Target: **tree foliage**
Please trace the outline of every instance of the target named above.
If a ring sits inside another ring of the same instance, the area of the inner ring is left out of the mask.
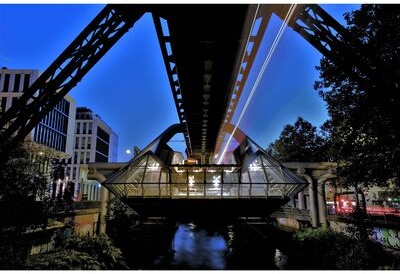
[[[0,227],[0,263],[4,269],[18,269],[22,264],[26,257],[27,247],[23,237],[23,233],[30,229],[41,227],[45,227],[47,223],[47,204],[45,199],[48,185],[46,176],[41,168],[41,159],[33,157],[27,148],[27,144],[22,144],[13,150],[8,159],[3,159],[0,170],[0,214],[1,218]]]
[[[326,103],[331,119],[330,123],[332,135],[332,149],[338,161],[339,166],[338,171],[340,176],[350,182],[371,182],[384,185],[389,179],[399,180],[400,160],[400,124],[396,117],[400,105],[400,5],[374,5],[361,5],[360,9],[344,15],[348,25],[349,37],[345,39],[338,37],[349,50],[341,52],[341,57],[334,61],[323,57],[318,68],[320,75],[320,80],[315,82],[314,87]]]
[[[121,251],[113,245],[112,241],[106,235],[102,235],[96,238],[84,237],[78,237],[76,236],[69,238],[61,248],[55,251],[44,254],[33,255],[28,259],[27,268],[34,270],[57,270],[61,269],[66,270],[115,270],[128,269],[122,257]]]
[[[2,221],[0,225],[0,229],[11,228],[21,230],[21,231],[35,225],[47,224],[47,216],[45,199],[39,199],[45,197],[48,187],[47,178],[40,167],[40,159],[34,159],[22,143],[22,145],[14,149],[9,159],[0,167],[0,212],[2,217]]]
[[[303,231],[299,231],[293,234],[293,240],[287,250],[289,257],[289,262],[290,268],[298,270],[302,269],[323,270],[367,270],[386,269],[395,269],[397,264],[395,256],[385,251],[379,244],[367,239],[361,240],[350,235],[320,228],[316,229],[307,229]]]
[[[318,133],[317,128],[307,121],[300,117],[299,117],[293,125],[289,124],[285,126],[278,139],[272,144],[270,146],[274,151],[274,157],[278,160],[284,162],[297,161],[302,162],[325,161],[329,160],[329,154],[327,153],[329,145],[328,142],[329,138],[322,133]]]

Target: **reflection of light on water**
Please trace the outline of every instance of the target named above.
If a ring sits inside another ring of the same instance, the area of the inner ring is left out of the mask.
[[[284,254],[278,249],[276,249],[275,252],[274,261],[276,266],[280,269],[286,269],[287,261],[287,256]]]
[[[194,230],[197,227],[193,224],[180,224],[174,238],[173,243],[175,252],[174,259],[175,265],[183,265],[193,269],[198,269],[202,268],[211,269],[225,269],[226,265],[225,258],[225,252],[227,248],[226,243],[222,236],[216,233],[209,235],[204,229]]]
[[[235,233],[234,235],[233,227],[234,226],[230,225],[228,227],[228,239],[227,246],[229,247],[228,252],[229,250],[228,254],[232,254],[233,253],[233,249],[232,247],[234,239]]]

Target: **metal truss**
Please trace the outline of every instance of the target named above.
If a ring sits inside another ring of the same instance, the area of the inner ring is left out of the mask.
[[[345,46],[343,41],[351,41],[348,31],[339,23],[318,5],[314,4],[303,4],[296,7],[297,12],[295,22],[290,26],[327,58],[333,61],[337,61],[337,58],[342,54],[345,49],[346,51],[349,45]]]
[[[0,150],[3,155],[24,138],[84,76],[104,55],[134,24],[145,12],[143,6],[137,5],[107,5],[64,51],[22,95],[0,118]],[[348,72],[352,71],[352,62],[342,56],[357,56],[356,51],[357,44],[348,33],[346,29],[320,7],[314,4],[297,5],[294,17],[288,24],[327,58],[334,62],[341,62],[347,64]],[[267,26],[272,11],[282,18],[289,5],[271,5],[261,5],[257,10],[253,4],[250,10],[254,15],[256,19],[261,19],[257,33],[247,33],[250,37],[249,42],[252,46],[251,51],[243,46],[240,52],[243,59],[239,61],[236,69],[238,77],[232,81],[230,100],[217,142],[215,153],[220,148],[227,125],[231,124],[232,117],[235,110]],[[154,16],[154,23],[160,40],[160,44],[180,122],[183,129],[189,156],[193,155],[179,82],[173,53],[168,52],[167,44],[171,42],[168,36],[163,34],[160,17]]]
[[[175,59],[172,48],[171,40],[169,34],[164,32],[161,23],[162,18],[153,14],[153,19],[158,37],[161,50],[170,85],[178,115],[180,123],[183,129],[183,133],[185,140],[187,151],[188,157],[193,157],[193,154],[187,121],[184,107],[183,98],[178,76],[178,72]]]
[[[366,75],[373,76],[375,73],[370,67],[366,66],[365,62],[362,58],[363,44],[350,35],[347,29],[344,27],[319,6],[315,4],[298,5],[297,10],[296,21],[289,25],[304,38],[328,59],[337,65],[339,65],[350,75],[357,79],[358,84],[362,89],[369,85]]]
[[[144,11],[132,5],[107,5],[77,37],[61,54],[22,95],[3,116],[0,117],[0,123],[1,131],[0,136],[1,152],[4,155],[26,136],[56,105],[84,76],[104,55],[133,25],[144,13]]]
[[[229,96],[230,100],[224,116],[224,121],[220,128],[217,139],[214,151],[216,155],[220,150],[224,139],[225,133],[233,133],[227,129],[232,129],[231,122],[237,106],[253,64],[270,19],[271,12],[267,5],[260,5],[256,8],[255,6],[251,6],[249,10],[247,20],[251,20],[254,18],[259,21],[259,23],[257,31],[253,31],[249,26],[243,35],[245,39],[248,37],[248,45],[243,46],[240,52],[240,57],[243,57],[237,65],[236,72],[237,77],[234,80]],[[249,25],[253,22],[247,21],[245,25]]]
[[[350,61],[342,56],[351,56],[355,58],[359,58],[356,49],[357,42],[349,34],[347,30],[331,16],[318,5],[314,4],[298,4],[291,20],[287,24],[327,58],[333,62],[344,64],[350,74],[355,60]],[[221,126],[214,154],[219,152],[226,133],[232,133],[231,120],[245,84],[266,29],[272,12],[283,20],[288,12],[290,5],[284,4],[272,5],[261,5],[256,14],[257,20],[261,20],[258,32],[254,35],[252,34],[249,41],[252,45],[251,51],[244,52],[244,59],[237,73],[237,79],[230,96],[231,100],[225,115],[225,120]]]

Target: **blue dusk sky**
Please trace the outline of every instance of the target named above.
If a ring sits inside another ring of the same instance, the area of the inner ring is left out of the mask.
[[[151,15],[146,13],[128,33],[122,37],[69,94],[76,100],[78,106],[85,106],[90,108],[102,118],[119,136],[118,161],[127,161],[131,156],[126,154],[126,149],[132,149],[135,145],[142,149],[169,126],[179,121],[166,73]],[[316,126],[320,126],[328,117],[325,104],[313,88],[313,82],[319,78],[316,68],[322,55],[298,34],[290,28],[286,28],[245,113],[239,127],[261,146],[265,148],[277,138],[285,125],[294,123],[299,115]],[[98,4],[47,4],[0,4],[0,67],[6,67],[10,69],[37,69],[43,72],[101,10],[105,6]],[[242,96],[242,105],[259,70],[282,21],[276,17],[272,17],[254,67],[254,71],[249,78],[247,91]],[[360,4],[322,4],[323,8],[341,23],[345,24],[343,13],[359,8]],[[183,144],[183,136],[176,136],[176,144]],[[237,119],[240,108],[235,115]]]

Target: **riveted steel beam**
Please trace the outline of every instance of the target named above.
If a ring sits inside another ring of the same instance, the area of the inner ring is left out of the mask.
[[[178,70],[174,56],[173,51],[173,47],[171,39],[168,33],[164,33],[161,23],[162,18],[153,13],[153,19],[158,37],[161,51],[165,65],[166,70],[173,96],[175,105],[178,115],[179,120],[182,127],[186,145],[187,149],[187,153],[189,157],[193,157],[193,153],[191,143],[188,126],[186,118],[183,97],[179,81],[178,74]]]
[[[29,133],[56,105],[84,76],[104,55],[133,25],[145,12],[141,9],[131,5],[107,5],[77,37],[60,55],[21,96],[4,115],[0,117],[0,125],[1,129],[0,136],[1,151],[4,156],[15,144],[23,140]]]
[[[272,12],[272,10],[269,5],[251,5],[249,8],[242,36],[243,41],[248,41],[248,43],[242,45],[236,64],[236,70],[235,74],[236,76],[231,85],[229,96],[230,100],[225,111],[224,117],[225,117],[219,131],[214,151],[214,154],[218,154],[220,150],[226,133],[232,133],[227,128],[231,129],[231,122],[248,77],[252,67],[259,48],[263,37],[268,25]],[[258,29],[252,29],[252,24],[258,21]]]
[[[345,47],[343,41],[352,41],[346,29],[331,16],[318,5],[314,4],[304,4],[300,5],[297,5],[295,17],[295,21],[293,23],[289,23],[290,26],[326,57],[332,60],[336,60],[341,53],[342,55],[344,50],[352,44],[347,43]]]

